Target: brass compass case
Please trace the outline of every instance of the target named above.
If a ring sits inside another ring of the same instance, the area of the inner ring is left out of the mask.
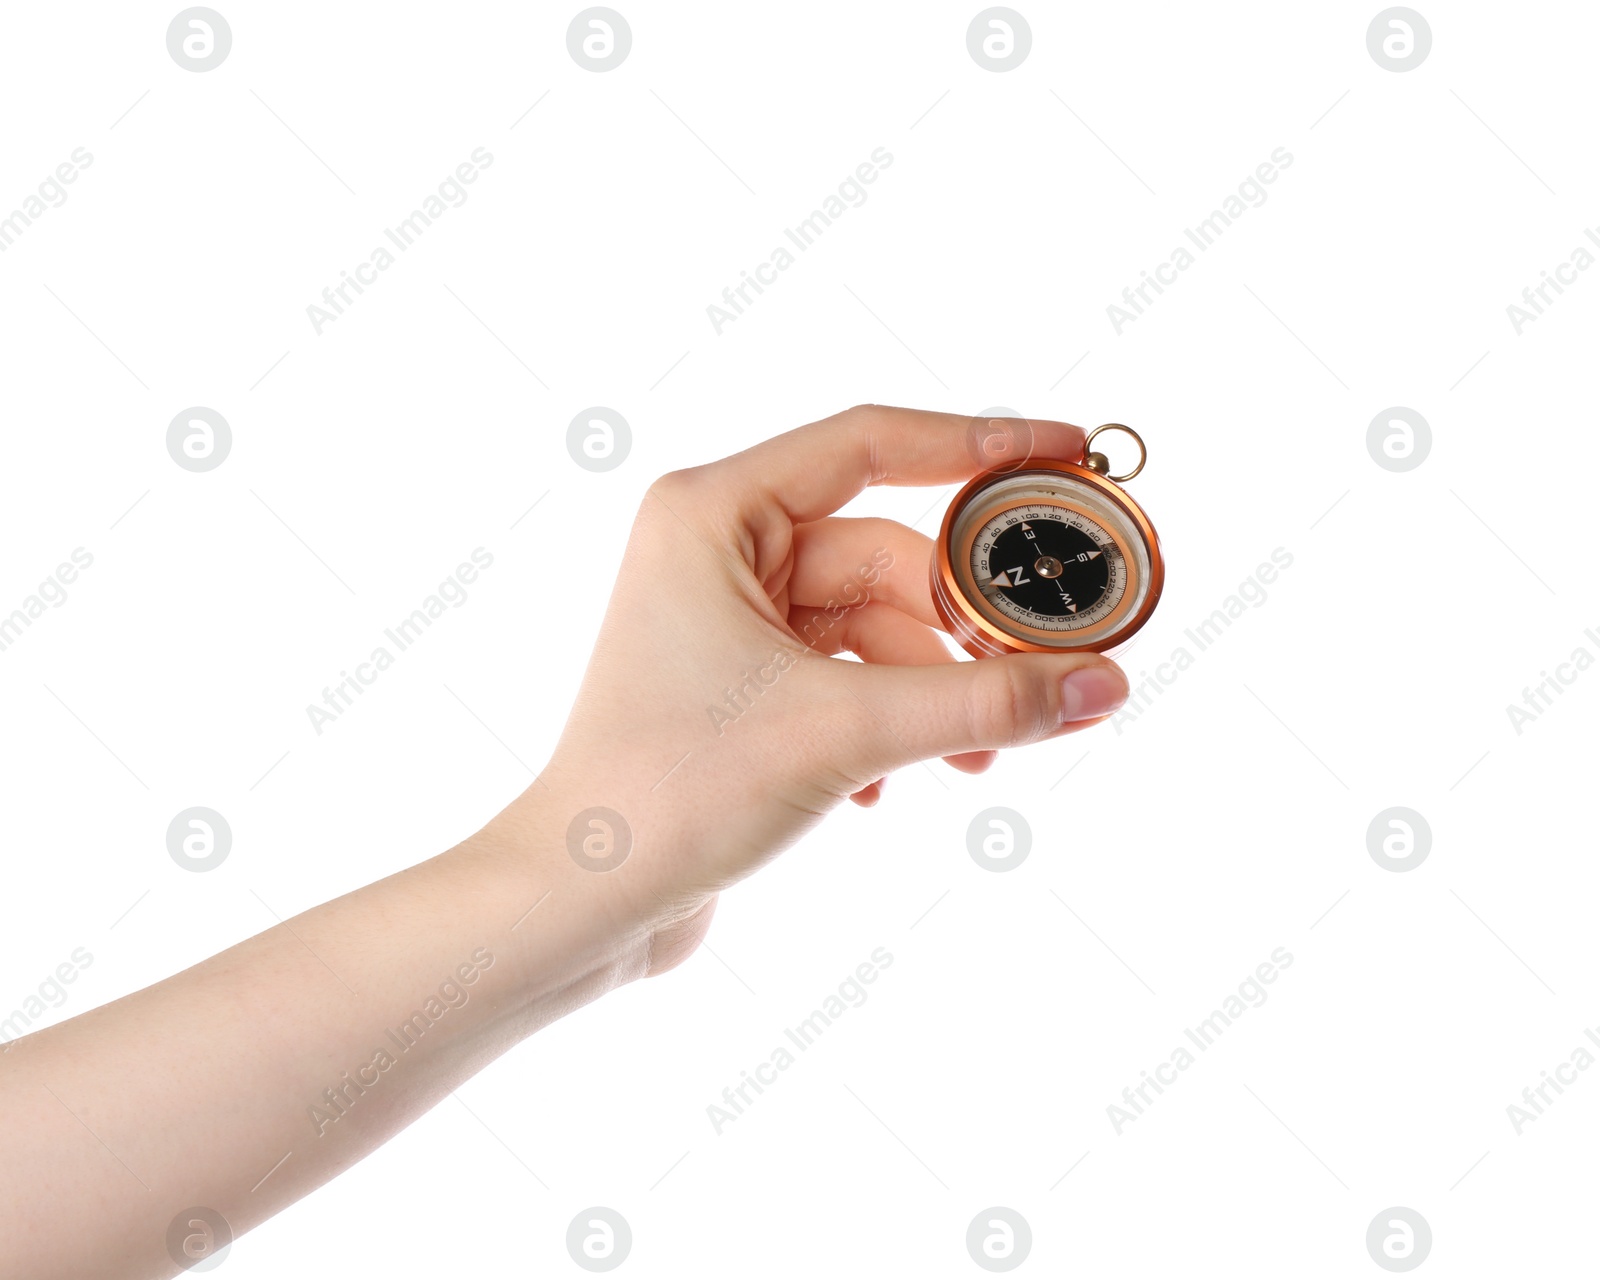
[[[957,494],[944,517],[931,567],[931,589],[936,610],[947,631],[975,658],[1010,653],[1108,652],[1130,639],[1152,615],[1163,589],[1164,565],[1158,537],[1148,517],[1121,486],[1144,468],[1145,449],[1137,434],[1120,424],[1106,424],[1089,435],[1083,456],[1076,460],[1036,459],[1006,465],[978,475]],[[1123,431],[1139,444],[1140,463],[1123,476],[1110,477],[1105,457],[1087,447],[1106,430]]]

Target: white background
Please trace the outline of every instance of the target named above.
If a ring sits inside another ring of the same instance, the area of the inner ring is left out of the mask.
[[[909,768],[870,813],[848,808],[721,904],[708,947],[670,977],[630,987],[543,1032],[474,1080],[450,1101],[345,1176],[236,1243],[222,1275],[576,1274],[563,1239],[580,1208],[611,1205],[633,1225],[630,1275],[978,1275],[963,1241],[978,1210],[1009,1205],[1033,1227],[1025,1274],[1377,1275],[1364,1235],[1380,1209],[1413,1207],[1435,1235],[1425,1274],[1550,1274],[1588,1259],[1600,1071],[1589,1071],[1518,1137],[1505,1111],[1600,1020],[1593,942],[1592,670],[1518,735],[1505,710],[1600,627],[1593,573],[1593,355],[1600,271],[1589,271],[1519,336],[1505,312],[1597,224],[1593,6],[1426,6],[1433,52],[1416,71],[1385,71],[1365,47],[1377,3],[1023,7],[1034,45],[1017,70],[986,72],[966,51],[975,4],[629,5],[633,51],[614,72],[581,69],[565,46],[575,6],[224,4],[234,48],[214,72],[183,71],[164,47],[175,5],[8,6],[0,72],[0,211],[15,208],[80,145],[94,163],[0,258],[0,614],[15,609],[75,546],[95,563],[0,659],[0,767],[5,799],[0,1009],[9,1012],[80,945],[95,957],[51,1020],[118,998],[305,908],[454,844],[515,795],[551,749],[583,667],[634,508],[649,481],[861,401],[1135,424],[1151,448],[1132,490],[1164,536],[1167,595],[1125,663],[1136,682],[1280,546],[1294,565],[1136,721],[1005,757],[987,777]],[[320,737],[304,710],[478,545],[495,557],[471,595]],[[1223,1039],[1119,1137],[1105,1110],[1278,946],[1295,962]],[[721,1137],[705,1109],[880,946],[894,967]],[[454,208],[319,337],[305,311],[478,146],[495,160]],[[893,166],[720,337],[704,310],[880,146]],[[1120,337],[1105,311],[1279,146],[1294,164]],[[191,804],[219,809],[235,833],[225,865],[195,876],[168,858],[166,823]],[[235,437],[223,467],[192,475],[166,455],[168,421],[193,404],[221,412]],[[627,417],[634,449],[616,471],[586,473],[566,453],[568,421],[596,403]],[[1035,840],[1019,869],[995,875],[967,854],[966,824],[994,804],[1023,813]],[[1368,457],[1368,422],[1397,404],[1432,424],[1432,454],[1402,475]],[[1410,873],[1375,866],[1366,826],[1394,804],[1426,816],[1433,852]],[[934,531],[945,494],[898,489],[853,504]]]

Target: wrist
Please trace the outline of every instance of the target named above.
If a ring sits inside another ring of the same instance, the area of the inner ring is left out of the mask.
[[[554,760],[533,784],[473,839],[498,853],[504,864],[504,880],[527,900],[515,913],[518,936],[549,912],[571,952],[570,959],[605,963],[615,985],[671,969],[693,952],[707,931],[718,885],[687,884],[680,850],[690,838],[670,807],[652,795],[636,794],[621,780],[596,788],[588,778],[626,779],[629,772],[614,759],[595,767],[576,769]]]
[[[631,839],[602,815],[581,816],[593,808],[538,781],[449,856],[460,855],[464,867],[481,867],[494,885],[493,929],[511,960],[522,994],[535,1006],[580,988],[591,991],[590,998],[647,974],[656,915],[643,903],[635,877],[618,875],[632,858]],[[624,855],[615,867],[606,869],[618,850]]]

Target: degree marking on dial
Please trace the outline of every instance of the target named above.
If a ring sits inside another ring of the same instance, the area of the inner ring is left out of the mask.
[[[1054,508],[1054,503],[1039,500],[995,514],[980,532],[972,550],[973,570],[999,568],[983,581],[975,571],[971,580],[991,606],[1014,618],[1013,609],[1049,629],[1057,629],[1050,621],[1052,615],[1062,622],[1081,613],[1093,623],[1113,607],[1127,584],[1124,574],[1125,554],[1114,536],[1097,521],[1075,509],[1049,510],[1046,522],[1049,532],[1042,538],[1027,509]],[[1087,566],[1104,555],[1111,576],[1091,606],[1078,601],[1067,588],[1061,570],[1069,565]],[[1030,564],[1041,588],[1054,596],[1061,614],[1048,607],[1041,611],[1038,595],[1030,596],[1022,589],[1036,580],[1028,576]],[[1059,559],[1051,555],[1051,547],[1059,547],[1058,534],[1086,548]],[[1014,538],[1026,540],[1028,547],[1013,546],[1009,553],[999,545],[1009,530]],[[1023,560],[1021,565],[994,565],[1001,558]],[[1051,497],[1061,498],[1059,490],[1047,490]]]

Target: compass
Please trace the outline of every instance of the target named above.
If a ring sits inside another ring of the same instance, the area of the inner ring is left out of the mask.
[[[1108,651],[1128,640],[1151,616],[1163,588],[1164,568],[1158,538],[1147,516],[1120,486],[1143,470],[1146,449],[1135,431],[1112,422],[1090,432],[1081,457],[1069,460],[1028,459],[979,474],[957,494],[944,518],[931,568],[932,593],[937,613],[948,631],[974,657],[1027,652]],[[1124,432],[1139,445],[1139,463],[1125,475],[1110,477],[1108,459],[1088,447],[1101,432]]]

